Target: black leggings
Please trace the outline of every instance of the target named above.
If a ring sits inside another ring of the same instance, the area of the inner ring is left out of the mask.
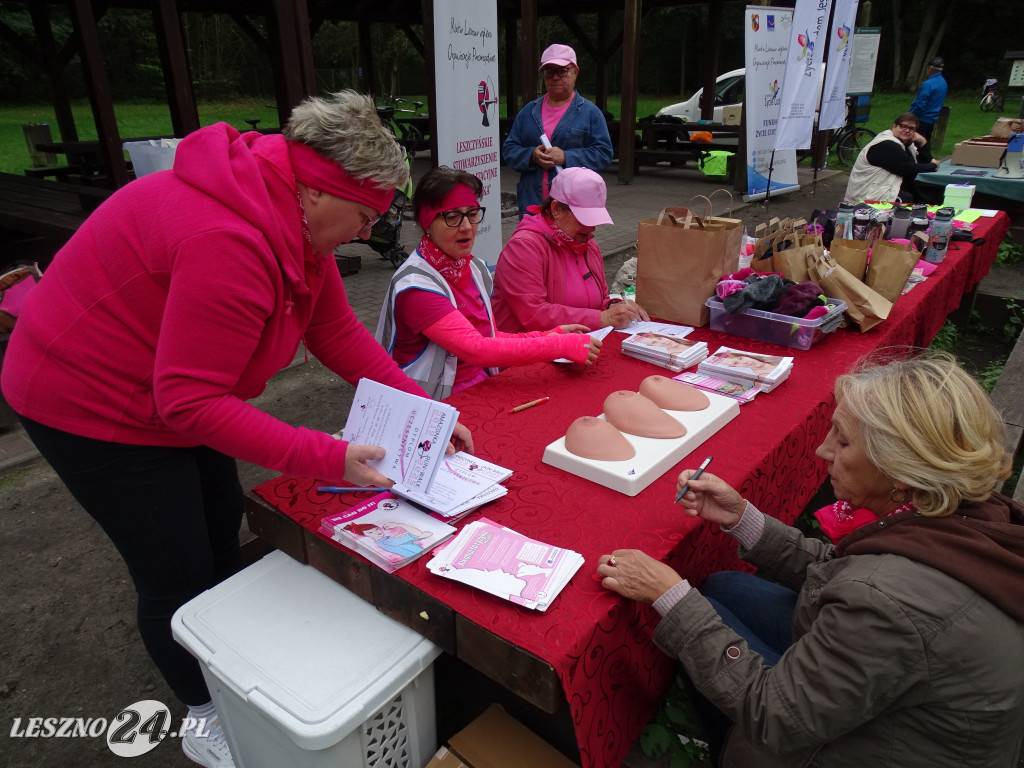
[[[242,514],[243,496],[234,459],[204,446],[183,448],[129,445],[80,437],[21,417],[27,433],[82,507],[96,520],[116,546],[128,568],[138,594],[137,621],[147,651],[178,698],[186,705],[201,705],[211,700],[198,661],[172,638],[171,617],[181,605],[241,569],[238,535]]]

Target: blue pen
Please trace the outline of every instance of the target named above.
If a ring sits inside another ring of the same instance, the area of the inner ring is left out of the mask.
[[[388,489],[381,487],[349,487],[327,486],[320,486],[316,489],[321,492],[340,493],[371,492],[382,492],[390,489]]]
[[[698,480],[713,459],[710,455],[699,467],[695,473],[690,477],[688,482],[679,490],[675,499],[675,503],[679,503],[681,499],[689,490],[689,481]]]

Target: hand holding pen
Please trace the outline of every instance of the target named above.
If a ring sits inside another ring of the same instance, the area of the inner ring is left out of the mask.
[[[709,522],[718,524],[725,528],[731,528],[737,524],[742,516],[746,506],[746,501],[740,494],[717,476],[703,471],[710,462],[710,456],[698,470],[684,470],[680,475],[678,481],[679,491],[676,498],[688,515],[698,517]]]

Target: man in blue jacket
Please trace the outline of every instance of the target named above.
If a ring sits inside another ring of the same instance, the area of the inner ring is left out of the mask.
[[[524,216],[528,207],[541,204],[547,196],[552,179],[562,168],[580,166],[599,172],[606,168],[614,154],[605,117],[597,106],[576,93],[575,84],[579,71],[575,51],[567,45],[553,44],[541,56],[541,67],[547,91],[546,95],[531,102],[517,114],[510,132],[502,147],[502,156],[507,165],[521,173],[517,188],[519,219]],[[550,146],[545,146],[541,134],[548,138]]]
[[[925,78],[909,110],[918,117],[919,123],[917,131],[928,140],[931,140],[932,132],[947,94],[948,86],[942,73],[944,66],[944,60],[940,57],[935,57],[927,69]]]

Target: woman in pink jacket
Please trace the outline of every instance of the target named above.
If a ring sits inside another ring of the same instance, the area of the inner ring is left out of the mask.
[[[184,734],[183,750],[193,762],[217,767],[233,765],[197,661],[172,639],[170,621],[175,609],[240,568],[238,533],[243,499],[234,459],[335,482],[388,486],[392,483],[365,463],[385,455],[381,447],[348,444],[325,433],[289,426],[245,401],[262,393],[268,379],[293,358],[301,337],[320,361],[351,383],[363,376],[423,396],[359,322],[348,303],[332,253],[338,244],[366,234],[408,175],[400,150],[377,118],[372,100],[348,90],[330,100],[309,99],[295,109],[282,135],[240,134],[225,123],[198,130],[180,141],[173,169],[139,178],[112,195],[71,238],[27,299],[2,368],[2,389],[34,442],[87,512],[98,521],[125,559],[139,595],[138,622],[147,650],[194,720],[207,726]],[[456,435],[469,445],[469,432],[459,425]]]
[[[582,166],[562,170],[552,181],[549,198],[540,206],[532,206],[503,249],[495,270],[493,305],[497,330],[510,333],[545,330],[560,325],[574,323],[581,324],[592,330],[609,326],[623,328],[636,319],[649,320],[646,312],[637,303],[609,297],[602,255],[592,236],[597,225],[613,223],[605,207],[607,191],[601,175]]]

